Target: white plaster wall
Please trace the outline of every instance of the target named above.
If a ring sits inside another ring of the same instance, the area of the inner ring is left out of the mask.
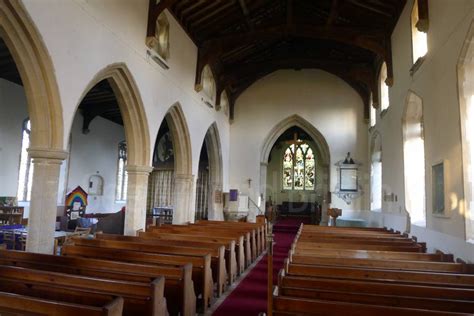
[[[62,103],[65,126],[64,138],[66,147],[76,108],[85,92],[85,88],[96,74],[110,64],[121,62],[125,63],[134,77],[144,104],[151,136],[150,153],[153,153],[154,142],[160,125],[170,106],[178,102],[182,108],[186,117],[191,137],[193,164],[193,175],[197,174],[200,149],[207,129],[213,122],[217,123],[221,139],[223,160],[224,180],[224,189],[228,188],[229,144],[229,126],[228,119],[222,111],[217,112],[213,109],[207,107],[201,100],[200,94],[194,91],[194,80],[197,57],[197,48],[169,13],[168,17],[170,24],[170,47],[169,70],[163,70],[152,60],[147,57],[145,41],[148,4],[149,0],[126,0],[112,1],[92,0],[23,0],[24,4],[40,32],[51,56],[56,74]]]
[[[256,201],[259,193],[260,169],[260,158],[265,139],[274,126],[290,116],[297,114],[315,126],[325,138],[329,146],[331,159],[330,190],[334,190],[337,181],[335,163],[345,158],[347,152],[351,152],[353,158],[363,162],[362,171],[363,188],[367,190],[366,176],[367,142],[367,125],[364,118],[363,104],[358,94],[349,86],[339,78],[321,70],[305,70],[301,71],[285,70],[280,70],[269,75],[258,81],[240,96],[236,103],[234,121],[231,128],[230,186],[250,195]],[[343,201],[333,194],[332,199],[332,206],[341,208],[345,210],[367,210],[367,194],[348,205]],[[252,179],[250,190],[247,182],[249,178]]]
[[[390,107],[382,118],[378,117],[378,122],[375,129],[381,133],[383,152],[383,187],[386,192],[398,195],[398,202],[383,202],[382,220],[386,226],[397,225],[397,220],[393,220],[394,216],[403,216],[405,207],[403,168],[402,118],[408,92],[413,91],[423,99],[424,117],[426,181],[426,200],[427,228],[413,226],[411,232],[428,242],[429,247],[440,249],[451,247],[457,256],[472,260],[473,247],[465,242],[465,224],[460,206],[464,198],[462,178],[461,134],[456,65],[469,27],[474,17],[474,2],[470,0],[456,0],[447,2],[442,0],[433,0],[429,2],[430,28],[428,34],[428,45],[429,51],[424,62],[412,78],[408,72],[412,65],[410,18],[413,1],[408,1],[392,36],[392,42],[394,66],[394,84],[390,91]],[[446,160],[448,192],[446,196],[450,205],[446,218],[431,216],[432,201],[431,182],[431,166],[442,160]]]
[[[24,93],[23,87],[0,78],[0,196],[17,196],[18,178],[22,137],[22,129],[23,121],[28,117],[26,97]]]
[[[87,213],[109,213],[118,211],[126,204],[123,202],[116,202],[117,160],[118,156],[118,144],[125,139],[124,129],[122,126],[97,116],[91,123],[89,128],[90,132],[85,135],[82,132],[82,116],[79,114],[75,117],[71,133],[71,148],[69,160],[69,169],[67,187],[67,193],[80,186],[88,193],[89,181],[90,176],[97,174],[104,179],[103,195],[99,196],[88,195],[88,200]]]

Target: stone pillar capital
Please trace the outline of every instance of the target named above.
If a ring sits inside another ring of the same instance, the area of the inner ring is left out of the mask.
[[[56,149],[35,147],[31,147],[27,149],[29,156],[35,160],[39,159],[40,160],[46,160],[51,163],[54,162],[60,163],[68,157],[69,153],[67,151],[60,149]]]
[[[192,182],[193,180],[193,175],[191,174],[176,174],[175,177],[175,181],[181,181],[185,182],[187,181]]]
[[[137,174],[144,174],[148,175],[149,174],[153,171],[153,167],[152,166],[140,165],[127,165],[126,168],[127,173],[132,174],[130,173]]]
[[[266,166],[268,166],[268,162],[260,162],[260,166],[268,167]]]

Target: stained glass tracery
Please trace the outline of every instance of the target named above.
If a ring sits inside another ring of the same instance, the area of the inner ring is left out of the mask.
[[[283,190],[315,190],[315,159],[313,151],[309,145],[305,143],[300,144],[290,144],[285,151],[283,157]]]

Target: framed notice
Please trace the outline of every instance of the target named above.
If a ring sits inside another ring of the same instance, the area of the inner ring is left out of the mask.
[[[358,178],[357,174],[358,170],[355,168],[341,168],[340,171],[340,191],[358,191]]]

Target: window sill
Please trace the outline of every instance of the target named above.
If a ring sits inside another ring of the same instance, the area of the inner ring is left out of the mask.
[[[421,228],[426,228],[426,222],[424,221],[420,221],[416,222],[412,222],[411,225],[420,227]]]
[[[415,73],[416,73],[423,63],[425,59],[425,56],[418,58],[416,62],[413,65],[410,70],[410,76],[412,76],[413,77]]]

